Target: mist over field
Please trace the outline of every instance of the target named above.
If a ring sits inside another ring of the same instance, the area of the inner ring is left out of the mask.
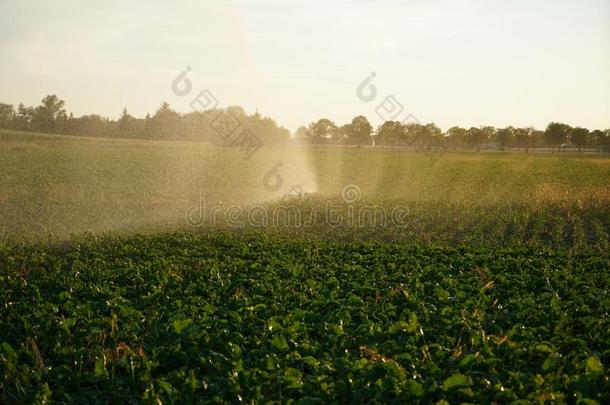
[[[0,1],[0,403],[424,403],[610,403],[610,4],[605,1],[381,1],[341,0],[332,2],[261,0],[84,3],[71,1]]]
[[[3,231],[65,237],[73,233],[92,232],[194,229],[221,226],[241,227],[243,220],[232,224],[225,213],[233,208],[246,218],[244,225],[262,225],[261,221],[247,221],[249,210],[261,208],[267,223],[273,224],[274,206],[280,205],[298,210],[303,223],[312,216],[311,205],[318,205],[317,222],[324,223],[328,202],[337,202],[346,209],[349,203],[402,205],[407,211],[426,206],[429,211],[451,207],[462,207],[462,213],[475,208],[503,210],[519,209],[537,212],[548,207],[603,210],[608,206],[610,195],[607,180],[610,176],[610,161],[607,157],[532,153],[513,153],[507,154],[446,151],[425,151],[324,147],[299,144],[290,144],[260,149],[246,160],[240,150],[193,142],[184,142],[95,139],[5,132],[2,145]],[[307,225],[287,222],[289,218],[276,218],[276,224],[291,227]],[[344,201],[350,188],[357,194],[352,201]],[[397,235],[411,226],[403,224],[394,231]],[[214,206],[219,212],[214,221],[209,213]]]

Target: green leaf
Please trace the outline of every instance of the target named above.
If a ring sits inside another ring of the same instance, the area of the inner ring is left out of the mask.
[[[598,374],[603,373],[604,368],[600,360],[595,356],[592,356],[587,358],[586,363],[586,373],[589,374]]]
[[[311,367],[315,369],[317,369],[319,365],[319,361],[314,358],[315,357],[310,356],[306,356],[302,358],[302,361],[307,364]]]
[[[108,375],[105,365],[105,361],[102,357],[98,357],[95,362],[94,370],[94,374],[96,377],[103,378],[107,377]]]
[[[277,331],[282,329],[282,327],[280,323],[273,319],[272,319],[268,322],[267,327],[269,331]]]
[[[228,344],[229,348],[229,352],[231,355],[233,359],[237,359],[241,358],[242,351],[239,345],[235,344],[236,343],[229,342]]]
[[[409,318],[409,323],[407,331],[412,333],[416,331],[419,325],[418,322],[418,318],[416,314],[414,313],[410,313]]]
[[[394,333],[402,331],[410,333],[414,333],[418,327],[418,319],[416,313],[410,313],[408,322],[404,321],[399,321],[390,326],[389,331],[390,333]]]
[[[444,391],[449,391],[460,388],[472,386],[472,382],[468,376],[458,373],[451,376],[444,381],[442,387]]]
[[[287,368],[285,372],[285,377],[288,382],[289,382],[288,388],[300,388],[303,386],[302,379],[302,373],[300,370],[293,368]]]
[[[286,350],[289,348],[288,344],[286,340],[283,336],[279,335],[275,335],[271,341],[272,346],[280,350]]]
[[[406,385],[407,385],[407,389],[409,393],[416,397],[422,397],[424,394],[424,388],[422,384],[414,380],[407,380]]]
[[[462,358],[459,364],[459,367],[463,369],[467,369],[468,368],[477,360],[477,356],[474,354],[469,354]]]
[[[184,318],[186,319],[181,319],[175,320],[172,322],[172,326],[174,330],[177,334],[181,334],[187,327],[191,325],[193,321],[189,318]]]
[[[561,365],[561,359],[557,354],[553,353],[551,353],[544,362],[542,366],[542,370],[546,372],[551,371],[557,368],[560,363]]]
[[[2,342],[2,347],[5,354],[6,354],[9,359],[13,359],[17,357],[15,352],[11,346],[6,342]]]
[[[553,348],[546,344],[537,344],[534,348],[534,350],[539,352],[544,353],[550,354],[554,352]]]

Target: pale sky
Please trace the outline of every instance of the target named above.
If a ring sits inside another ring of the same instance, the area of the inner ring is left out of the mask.
[[[445,0],[439,1],[409,0],[236,0],[214,1],[0,1],[0,103],[37,105],[46,94],[58,94],[75,115],[94,113],[116,118],[124,107],[137,116],[153,113],[164,100],[180,112],[190,112],[189,103],[201,89],[210,89],[222,106],[241,105],[250,113],[257,109],[291,130],[324,116],[341,124],[362,113],[375,123],[375,107],[390,94],[404,106],[404,115],[411,113],[421,122],[433,122],[445,129],[451,126],[508,125],[545,127],[550,120],[594,128],[610,128],[610,0],[515,0]],[[191,67],[192,94],[181,98],[171,91],[171,81],[187,66]],[[370,103],[356,98],[356,87],[373,72],[378,96]]]

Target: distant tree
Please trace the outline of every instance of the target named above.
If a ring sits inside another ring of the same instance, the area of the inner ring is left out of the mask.
[[[152,117],[151,117],[149,113],[147,113],[144,120],[144,123],[141,137],[145,139],[154,139],[155,133],[154,135],[155,130]]]
[[[68,120],[68,127],[67,132],[76,135],[95,137],[112,137],[116,136],[116,128],[113,121],[109,120],[109,119],[96,114],[91,114]]]
[[[466,143],[467,134],[467,130],[458,126],[454,126],[447,130],[447,137],[449,142],[451,146],[456,147],[463,147]]]
[[[310,143],[318,144],[323,142],[323,137],[320,133],[320,126],[316,124],[320,121],[310,122],[306,127],[303,126],[297,129],[296,136],[301,139],[305,140]]]
[[[531,146],[534,147],[543,147],[545,144],[545,131],[535,129],[532,133],[531,140]]]
[[[524,148],[526,153],[529,152],[529,148],[532,146],[533,136],[535,129],[532,127],[528,127],[526,128],[516,128],[514,131],[515,144],[519,147]]]
[[[420,147],[424,145],[424,140],[425,136],[424,131],[424,127],[422,124],[410,122],[410,123],[403,124],[404,132],[404,137],[405,143],[409,146],[416,147]]]
[[[306,139],[310,137],[311,135],[310,130],[305,126],[301,126],[295,131],[294,136],[295,138],[300,139]]]
[[[311,128],[311,138],[314,143],[322,143],[326,140],[331,138],[337,129],[336,124],[330,120],[323,117],[313,124]]]
[[[137,137],[138,127],[138,120],[128,113],[127,108],[124,108],[120,117],[117,123],[118,135],[123,138],[133,138]]]
[[[479,150],[481,146],[488,141],[488,133],[481,128],[472,127],[467,131],[466,136],[467,142],[470,146],[475,148]]]
[[[479,136],[479,128],[473,127],[470,128],[466,130],[466,144],[471,148],[473,148],[477,146],[476,138]]]
[[[406,129],[404,125],[397,121],[386,121],[379,127],[377,132],[376,139],[376,143],[380,145],[388,145],[392,146],[396,145],[400,143],[404,140],[406,133]]]
[[[290,138],[290,134],[288,130],[280,126],[272,119],[268,117],[264,117],[258,112],[251,116],[244,115],[240,119],[244,127],[249,130],[266,145],[273,145],[287,142]]]
[[[577,147],[579,152],[586,146],[589,136],[589,130],[585,128],[580,127],[576,127],[571,129],[569,138],[571,142]]]
[[[515,140],[515,128],[511,126],[499,129],[498,130],[496,136],[496,140],[499,146],[503,148],[507,148],[509,151]]]
[[[401,132],[401,137],[405,138],[407,144],[415,147],[428,149],[429,148],[440,145],[444,140],[442,131],[439,127],[432,123],[425,124],[411,123],[404,126],[404,136]]]
[[[75,125],[76,120],[72,112],[70,112],[67,118],[66,124],[65,133],[71,135],[80,135],[76,132]]]
[[[545,131],[545,140],[547,145],[553,149],[566,142],[570,134],[571,127],[566,124],[554,122],[550,122]]]
[[[346,142],[349,137],[351,128],[351,124],[344,124],[339,127],[334,131],[333,135],[333,139],[336,144],[342,144]]]
[[[32,122],[34,130],[43,132],[56,133],[61,131],[65,125],[67,118],[66,112],[64,108],[65,102],[61,100],[55,95],[49,95],[42,99],[40,106],[36,107],[33,113]]]
[[[597,129],[592,131],[591,132],[590,137],[593,145],[595,146],[597,150],[601,152],[602,151],[602,147],[605,143],[606,139],[606,135],[604,131]]]
[[[181,134],[181,118],[179,114],[173,110],[167,102],[163,102],[155,114],[152,118],[152,130],[151,134],[154,139],[178,139]],[[239,110],[234,112],[239,116]]]
[[[128,112],[127,108],[125,106],[122,111],[121,115],[119,119],[119,122],[126,122],[133,118]]]
[[[10,128],[13,126],[13,122],[15,117],[14,106],[9,104],[0,103],[0,128]]]
[[[430,148],[435,146],[439,146],[444,142],[444,137],[441,129],[433,123],[427,123],[423,128],[422,134],[423,134],[426,144],[426,148]]]
[[[352,121],[350,125],[349,132],[349,142],[356,145],[360,146],[364,144],[370,144],[371,142],[372,126],[369,122],[367,118],[363,116],[356,116]]]
[[[20,130],[29,131],[33,130],[32,126],[32,122],[34,114],[34,107],[27,107],[22,103],[20,103],[15,113],[15,128]]]
[[[482,133],[483,138],[486,142],[490,142],[494,140],[497,132],[496,128],[492,126],[482,126],[480,129]]]

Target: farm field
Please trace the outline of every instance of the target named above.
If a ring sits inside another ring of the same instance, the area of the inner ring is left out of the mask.
[[[610,158],[599,155],[494,153],[281,147],[260,149],[246,160],[240,150],[199,143],[100,139],[0,131],[0,403],[60,401],[75,402],[285,402],[292,400],[307,402],[509,402],[608,403],[610,388]],[[207,217],[203,208],[212,206],[225,215]]]
[[[134,402],[210,401],[215,402],[287,401],[294,398],[308,403],[390,401],[403,402],[508,402],[513,401],[607,403],[609,399],[608,366],[610,359],[610,278],[608,257],[593,253],[570,254],[566,251],[528,248],[459,248],[354,242],[313,241],[257,234],[188,235],[184,233],[104,238],[86,237],[58,245],[3,245],[0,254],[1,305],[0,310],[0,399],[4,402],[57,401]]]
[[[234,206],[246,212],[253,205],[270,206],[287,203],[305,212],[313,206],[323,206],[329,201],[343,204],[342,191],[347,187],[357,191],[353,205],[380,204],[407,207],[406,226],[371,230],[352,228],[348,234],[402,239],[416,236],[424,239],[473,242],[493,230],[494,236],[485,240],[510,243],[543,240],[557,245],[592,244],[605,246],[609,230],[610,182],[610,157],[563,154],[483,153],[377,151],[353,149],[277,148],[261,149],[247,160],[239,150],[198,143],[97,139],[1,131],[0,136],[0,231],[8,235],[53,236],[64,238],[72,233],[195,229],[227,225],[224,220],[186,222],[185,213],[200,205],[203,197],[210,204],[222,205],[223,210]],[[305,232],[313,236],[330,229],[319,214],[307,227],[286,226],[292,232]],[[345,227],[332,227],[332,233],[345,233]],[[268,175],[279,164],[281,169]]]

